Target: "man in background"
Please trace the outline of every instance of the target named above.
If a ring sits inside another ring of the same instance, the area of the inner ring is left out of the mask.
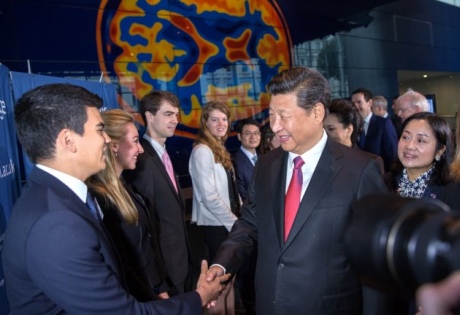
[[[364,121],[364,125],[359,137],[358,146],[363,150],[381,156],[384,162],[385,171],[389,170],[397,155],[397,136],[396,131],[391,121],[377,115],[373,115],[371,110],[372,102],[372,94],[369,90],[362,88],[352,91],[352,102],[358,109]]]
[[[104,125],[98,109],[102,106],[102,99],[81,87],[65,84],[52,84],[38,87],[24,94],[15,106],[15,120],[19,141],[32,162],[36,164],[29,177],[28,183],[15,205],[7,227],[2,256],[7,294],[12,314],[185,314],[201,314],[203,305],[216,296],[222,288],[220,281],[226,281],[227,276],[213,283],[199,281],[197,290],[169,300],[138,303],[126,290],[127,286],[120,259],[112,240],[102,224],[102,213],[88,191],[84,180],[105,168],[107,144],[111,141],[104,131]],[[205,261],[202,267],[202,281],[207,270]]]
[[[401,132],[402,123],[401,118],[395,115],[390,116],[387,110],[388,104],[387,99],[383,96],[379,95],[372,97],[372,104],[371,109],[373,114],[385,118],[390,119],[395,129],[397,134],[397,138],[399,139]]]
[[[428,101],[424,95],[418,92],[417,92],[410,89],[406,92],[397,98],[397,115],[404,121],[408,117],[416,113],[428,111],[429,109]]]
[[[235,170],[238,191],[243,201],[246,199],[247,191],[252,178],[256,162],[258,158],[257,148],[260,144],[261,138],[261,132],[258,124],[253,118],[248,118],[240,121],[237,126],[238,138],[241,143],[240,149],[234,154],[233,159]],[[251,315],[256,314],[255,307],[255,268],[257,260],[257,253],[254,251],[239,270],[236,282],[236,286],[239,291],[241,299],[246,311],[246,315]]]
[[[177,125],[180,105],[178,97],[169,92],[157,90],[145,95],[140,102],[139,111],[144,121],[146,130],[141,143],[144,149],[144,154],[139,155],[135,169],[123,173],[124,178],[133,186],[136,192],[142,196],[155,222],[155,228],[158,233],[160,248],[171,284],[170,295],[175,295],[191,290],[191,285],[187,283],[189,275],[189,247],[185,222],[185,204],[180,185],[165,145],[166,140],[173,136]]]
[[[256,149],[260,145],[261,137],[260,129],[258,124],[253,118],[248,118],[240,121],[237,126],[238,139],[241,143],[240,149],[233,155],[233,161],[235,169],[238,191],[243,201],[246,199],[246,193],[253,174],[255,164],[258,158],[258,155]]]

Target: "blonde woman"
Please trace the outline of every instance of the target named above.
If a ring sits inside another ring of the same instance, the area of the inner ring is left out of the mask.
[[[212,262],[220,245],[225,239],[237,219],[240,203],[234,179],[231,158],[224,145],[229,129],[230,110],[224,103],[212,101],[203,106],[200,122],[200,129],[192,151],[189,163],[189,169],[193,186],[193,197],[192,222],[197,224],[202,231],[206,245],[209,251],[209,261]],[[234,301],[233,284],[230,284],[219,299],[216,307],[208,310],[209,314],[234,314]]]
[[[121,176],[124,169],[135,169],[138,155],[144,152],[139,142],[139,136],[132,115],[122,110],[115,109],[101,113],[104,124],[104,130],[112,140],[107,151],[107,165],[105,169],[92,177],[87,181],[88,187],[97,200],[103,213],[103,222],[113,239],[120,254],[127,279],[129,292],[139,301],[147,301],[155,299],[159,296],[166,299],[168,286],[164,278],[164,265],[160,253],[155,233],[149,223],[151,218],[141,197],[133,192],[131,188],[124,182]]]

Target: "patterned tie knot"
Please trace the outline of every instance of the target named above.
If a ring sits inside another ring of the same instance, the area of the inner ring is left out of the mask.
[[[255,155],[252,157],[252,160],[255,164],[258,158],[257,155]]]
[[[298,157],[294,158],[294,169],[301,169],[301,168],[305,163],[302,158],[301,156],[296,156]]]

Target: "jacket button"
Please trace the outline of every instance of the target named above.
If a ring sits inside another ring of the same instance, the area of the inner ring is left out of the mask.
[[[284,263],[280,263],[279,265],[279,269],[284,269]]]

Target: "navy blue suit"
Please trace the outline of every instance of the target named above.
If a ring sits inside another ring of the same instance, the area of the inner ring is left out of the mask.
[[[391,120],[376,115],[372,115],[371,118],[363,146],[360,142],[359,147],[363,150],[381,156],[384,162],[385,171],[388,171],[396,158],[397,154],[397,143],[398,141],[396,132]]]
[[[139,303],[131,296],[127,294],[124,288],[126,284],[118,255],[107,232],[77,195],[59,180],[45,171],[35,167],[30,175],[29,182],[15,205],[8,225],[3,248],[3,267],[8,297],[12,314],[175,314],[200,315],[202,311],[200,296],[195,291],[169,300],[160,300],[147,303]]]
[[[254,170],[254,166],[252,162],[244,152],[240,149],[233,155],[233,161],[235,169],[237,186],[238,187],[238,191],[243,201],[246,199],[246,195],[249,185],[251,181]]]

